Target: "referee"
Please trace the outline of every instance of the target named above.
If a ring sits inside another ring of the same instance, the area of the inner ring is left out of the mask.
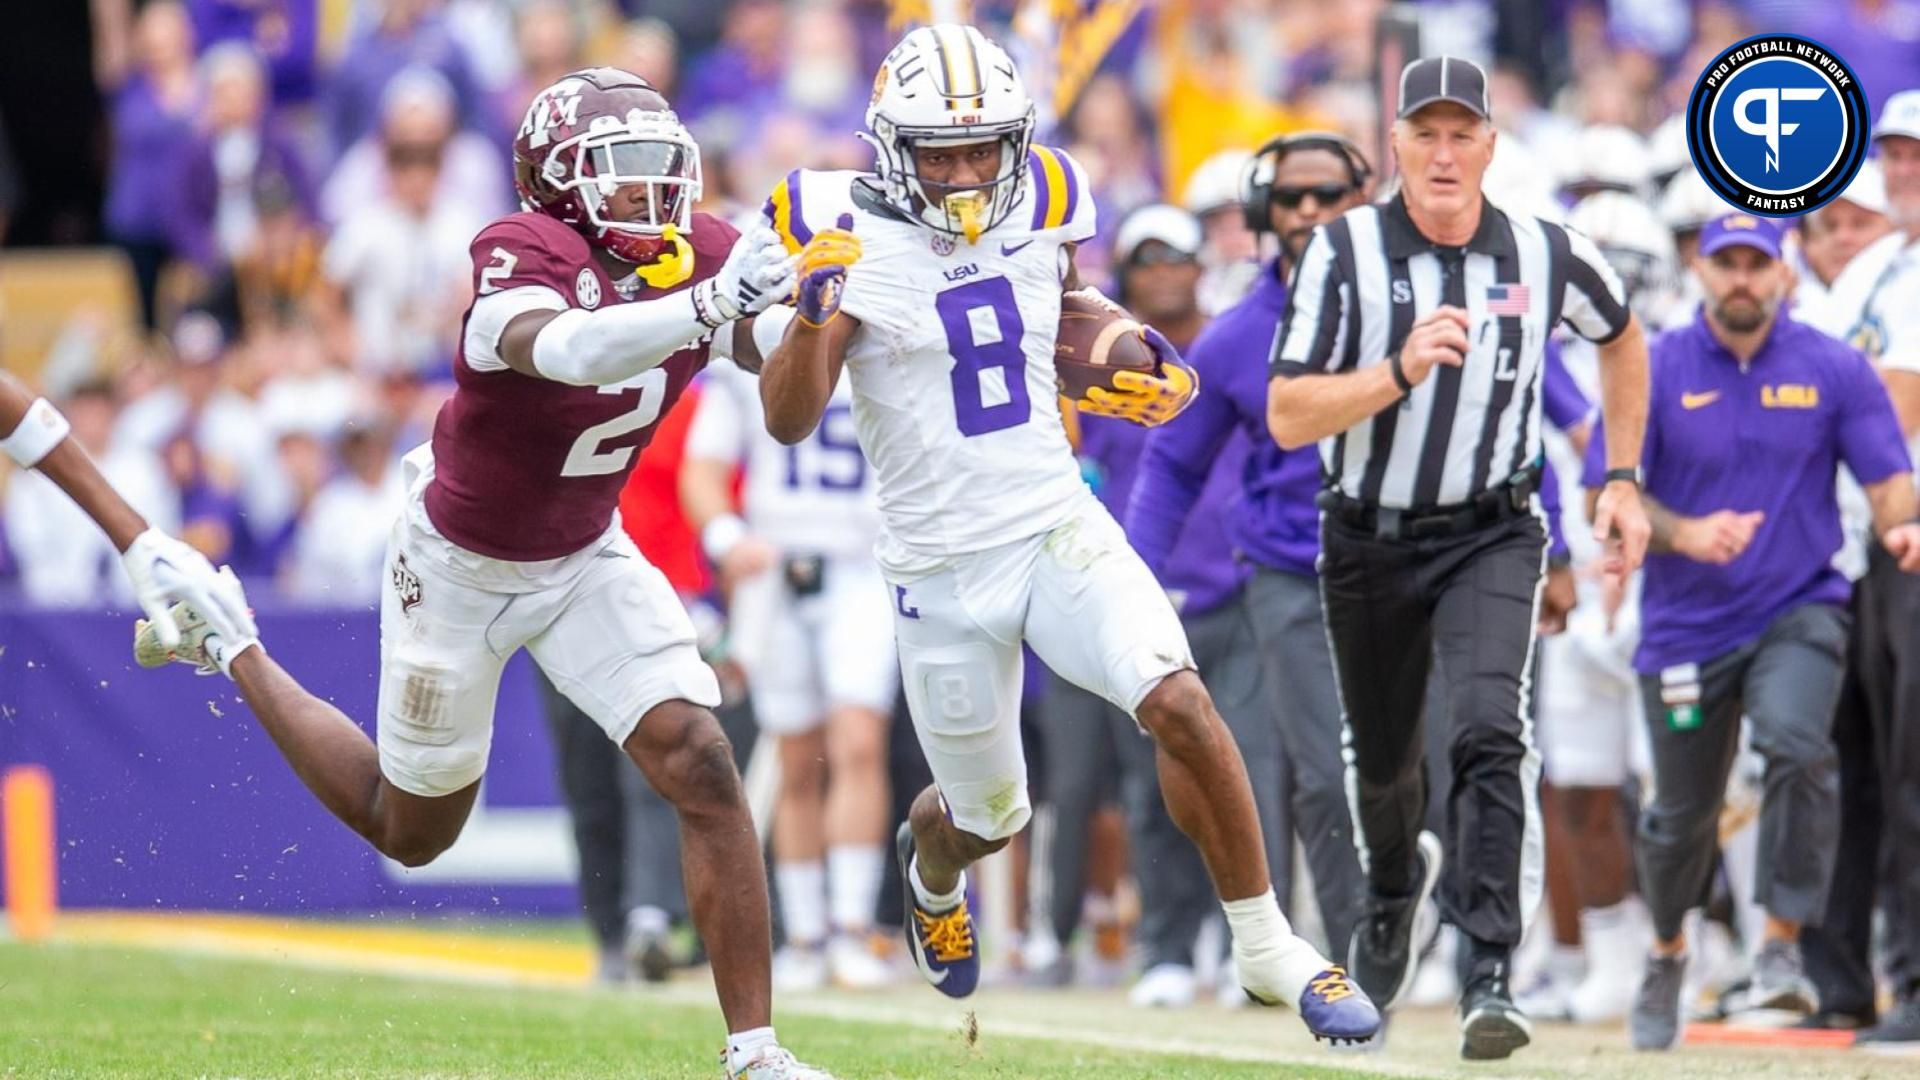
[[[1456,862],[1441,909],[1471,942],[1461,1005],[1464,1058],[1498,1060],[1530,1042],[1530,1024],[1510,1001],[1510,955],[1542,889],[1543,849],[1536,793],[1540,763],[1531,738],[1530,669],[1547,540],[1535,504],[1540,465],[1540,380],[1547,337],[1561,321],[1599,344],[1609,469],[1594,519],[1609,574],[1622,578],[1642,559],[1650,529],[1639,499],[1638,471],[1648,392],[1647,347],[1606,259],[1584,236],[1543,220],[1505,213],[1485,200],[1480,185],[1495,148],[1483,70],[1463,59],[1419,59],[1403,70],[1392,142],[1403,189],[1388,202],[1356,208],[1316,231],[1295,272],[1287,316],[1275,342],[1268,405],[1268,428],[1283,448],[1319,441],[1323,473],[1321,587],[1346,726],[1348,781],[1368,895],[1349,950],[1351,972],[1373,999],[1388,1008],[1412,981],[1414,912],[1438,881],[1443,849]],[[1420,726],[1430,661],[1435,656],[1452,725],[1446,842],[1419,831],[1427,796]]]

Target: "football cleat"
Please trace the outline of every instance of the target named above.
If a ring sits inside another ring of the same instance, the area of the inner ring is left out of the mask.
[[[942,912],[930,912],[921,908],[912,885],[911,869],[914,853],[914,841],[910,823],[902,822],[896,834],[896,854],[901,874],[906,912],[905,931],[908,946],[916,966],[927,981],[947,996],[960,999],[969,996],[978,985],[981,967],[978,946],[968,905],[964,897],[952,909]]]
[[[801,1063],[786,1049],[775,1046],[762,1051],[736,1068],[729,1064],[726,1070],[727,1080],[835,1080],[828,1072]],[[722,1057],[724,1062],[728,1056],[723,1050]]]
[[[1350,978],[1343,967],[1335,964],[1311,978],[1299,1001],[1299,1011],[1302,1019],[1315,1039],[1327,1043],[1333,1050],[1365,1050],[1373,1046],[1382,1029],[1382,1017],[1379,1010],[1355,981]],[[1247,990],[1247,997],[1259,1004],[1278,1004],[1263,999]]]
[[[1415,870],[1414,893],[1399,898],[1368,893],[1365,916],[1355,925],[1349,951],[1349,967],[1359,984],[1385,1008],[1392,1009],[1405,996],[1417,969],[1419,943],[1415,939],[1415,925],[1421,906],[1426,903],[1439,879],[1443,855],[1442,844],[1432,832],[1421,832],[1414,851]]]
[[[135,661],[145,668],[160,668],[171,662],[190,665],[202,676],[223,673],[230,658],[258,641],[251,639],[232,647],[214,631],[208,621],[189,605],[183,602],[172,605],[167,614],[179,630],[181,642],[170,649],[162,643],[156,625],[143,618],[136,622],[134,648]]]

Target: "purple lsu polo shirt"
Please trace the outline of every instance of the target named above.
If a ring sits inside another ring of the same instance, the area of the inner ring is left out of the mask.
[[[1748,549],[1726,567],[1699,563],[1677,554],[1650,554],[1646,560],[1642,610],[1643,635],[1633,663],[1642,674],[1718,657],[1756,638],[1781,613],[1807,603],[1846,603],[1851,586],[1831,562],[1843,541],[1835,485],[1836,465],[1845,463],[1862,484],[1872,484],[1912,468],[1890,400],[1872,365],[1856,349],[1786,316],[1783,309],[1760,350],[1744,365],[1716,340],[1700,312],[1691,323],[1659,335],[1651,345],[1651,396],[1643,462],[1647,494],[1677,514],[1698,518],[1722,509],[1766,514]],[[1597,424],[1582,474],[1585,486],[1600,486],[1606,467],[1604,433]]]

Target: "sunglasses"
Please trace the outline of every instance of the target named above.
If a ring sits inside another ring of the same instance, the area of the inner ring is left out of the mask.
[[[1320,205],[1328,205],[1336,202],[1345,197],[1352,189],[1351,184],[1337,183],[1297,187],[1276,187],[1272,189],[1271,199],[1281,207],[1290,210],[1298,208],[1307,196],[1312,195]]]

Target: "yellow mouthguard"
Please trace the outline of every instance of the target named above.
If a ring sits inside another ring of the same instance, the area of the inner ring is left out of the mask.
[[[690,277],[694,268],[694,253],[691,243],[682,236],[674,225],[670,224],[663,227],[662,236],[673,249],[669,252],[663,253],[655,263],[636,267],[635,274],[648,285],[656,289],[665,289],[681,283]]]
[[[962,231],[970,245],[976,243],[983,229],[980,220],[986,208],[987,197],[981,192],[957,192],[944,197],[944,208],[949,219],[959,219]]]

